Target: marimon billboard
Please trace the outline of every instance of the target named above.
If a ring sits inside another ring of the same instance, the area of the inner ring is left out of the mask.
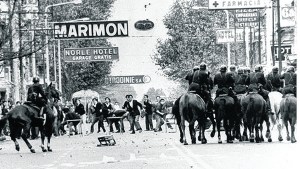
[[[127,37],[128,35],[128,21],[90,21],[86,22],[66,22],[54,23],[54,38],[57,39],[69,39],[86,38],[90,38],[121,37]]]

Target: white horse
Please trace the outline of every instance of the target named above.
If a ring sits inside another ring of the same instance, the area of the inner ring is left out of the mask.
[[[280,103],[282,99],[282,94],[280,92],[276,91],[273,91],[268,94],[270,102],[271,110],[271,114],[269,114],[269,118],[273,126],[272,129],[273,129],[276,124],[279,134],[278,139],[279,141],[283,141],[282,135],[281,133],[283,125],[282,124],[280,109]]]

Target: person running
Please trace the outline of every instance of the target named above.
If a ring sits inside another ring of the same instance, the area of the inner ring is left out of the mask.
[[[145,117],[146,131],[153,130],[153,125],[152,118],[153,114],[152,109],[153,108],[150,100],[149,99],[148,95],[144,95],[144,106],[143,106],[145,110]]]
[[[106,132],[106,130],[103,123],[104,117],[102,108],[104,107],[102,105],[99,101],[98,103],[98,98],[93,98],[92,101],[91,109],[92,109],[93,120],[91,126],[90,132],[93,133],[94,131],[94,124],[98,122],[98,128],[97,133],[101,132],[100,131],[100,128],[102,128],[103,132]]]

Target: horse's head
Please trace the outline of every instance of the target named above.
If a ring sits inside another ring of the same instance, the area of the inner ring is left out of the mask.
[[[57,91],[53,85],[52,86],[52,81],[46,88],[45,91],[45,93],[48,99],[50,99],[54,98],[55,100],[59,100],[59,94],[60,96],[58,89]]]

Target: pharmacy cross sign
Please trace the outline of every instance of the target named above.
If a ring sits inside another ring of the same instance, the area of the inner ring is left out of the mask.
[[[266,6],[266,1],[268,0],[209,0],[209,9],[212,10],[218,10],[241,9],[258,9],[265,8]]]

